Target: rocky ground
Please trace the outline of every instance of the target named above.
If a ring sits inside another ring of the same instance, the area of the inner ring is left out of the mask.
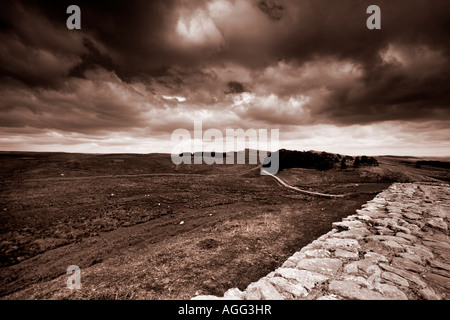
[[[396,300],[416,300],[420,299],[433,300],[450,299],[450,244],[448,236],[448,225],[450,217],[450,186],[446,184],[414,183],[395,183],[366,204],[354,214],[334,224],[332,230],[303,248],[288,259],[282,266],[256,282],[250,284],[244,291],[234,288],[225,292],[223,299],[265,300],[270,299],[284,300],[295,299],[341,300],[348,299],[379,300],[383,299]],[[192,299],[222,299],[215,296],[197,296]]]

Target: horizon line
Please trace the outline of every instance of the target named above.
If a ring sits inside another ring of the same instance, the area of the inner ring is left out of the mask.
[[[113,154],[122,155],[148,155],[155,154],[168,155],[173,154],[169,152],[151,152],[147,153],[135,152],[82,152],[60,151],[39,151],[17,150],[0,150],[0,153],[42,153],[65,154],[78,154],[101,155],[115,155]],[[429,156],[431,155],[406,155],[384,154],[378,155],[369,155],[375,157],[394,157],[417,158],[423,157],[434,158],[445,158],[450,157],[450,155]],[[268,152],[267,150],[263,150],[246,148],[246,149],[235,151],[236,150],[223,152],[224,151],[207,151],[181,152],[176,154],[189,153],[193,154],[201,152],[231,153],[231,152],[235,153],[250,150],[261,152],[262,151]],[[336,154],[347,156],[347,154],[341,153],[330,152],[321,150],[295,150],[282,148],[277,150],[278,151],[282,150],[302,152],[325,152],[331,154]],[[353,155],[356,156],[362,156],[365,154]]]

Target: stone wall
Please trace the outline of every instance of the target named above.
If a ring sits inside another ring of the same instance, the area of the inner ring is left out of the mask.
[[[320,300],[361,299],[377,300],[384,299],[450,299],[450,242],[448,236],[448,226],[450,215],[450,186],[445,184],[405,183],[395,183],[366,204],[353,215],[333,224],[333,229],[291,256],[282,266],[256,282],[250,284],[244,291],[234,288],[227,291],[223,297],[209,296],[197,296],[192,299],[230,299],[263,300],[316,299]]]

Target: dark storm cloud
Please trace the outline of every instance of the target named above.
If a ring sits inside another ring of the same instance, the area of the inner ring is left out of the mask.
[[[81,37],[75,33],[68,33],[66,29],[55,27],[52,22],[39,12],[32,12],[19,2],[7,3],[1,10],[0,19],[2,28],[0,30],[0,82],[7,78],[23,82],[31,86],[54,86],[68,75],[70,69],[81,61],[80,56],[84,51]]]
[[[72,1],[16,1],[5,4],[0,15],[0,68],[2,95],[0,109],[2,126],[48,128],[70,131],[93,132],[99,128],[112,131],[149,125],[169,132],[196,112],[223,112],[229,122],[236,118],[251,126],[251,121],[275,125],[337,124],[347,125],[399,120],[412,121],[449,120],[450,45],[448,39],[450,28],[450,2],[444,1],[295,0],[263,1],[226,0],[196,1],[84,1],[76,1],[82,12],[82,30],[66,30],[66,8]],[[382,30],[367,30],[366,25],[366,8],[372,4],[380,5]]]
[[[244,87],[244,85],[236,81],[231,81],[227,83],[228,90],[227,88],[226,94],[242,93],[246,91],[246,90]]]
[[[106,2],[78,1],[82,11],[83,32],[93,36],[112,52],[120,72],[138,75],[141,71],[156,73],[176,65],[207,64],[223,63],[231,60],[262,68],[280,59],[301,63],[319,55],[331,55],[340,58],[351,58],[368,65],[377,60],[379,50],[386,47],[390,42],[420,43],[440,48],[444,46],[447,51],[449,25],[447,12],[450,6],[446,1],[433,2],[418,0],[408,2],[392,1],[375,1],[382,8],[382,30],[370,31],[365,27],[367,16],[365,9],[374,1],[358,0],[335,1],[327,0],[289,1],[247,1],[249,7],[245,22],[240,15],[242,9],[236,4],[243,1],[229,2],[235,4],[234,12],[228,13],[226,9],[220,8],[218,14],[222,13],[228,17],[224,22],[214,17],[212,21],[223,36],[224,45],[204,54],[205,46],[197,45],[178,46],[170,41],[179,21],[180,8],[185,8],[189,14],[196,9],[205,9],[208,1],[136,1],[110,1]],[[65,11],[70,1],[47,2],[34,1],[23,5],[39,11],[49,19],[55,27],[60,26],[64,30],[66,16]],[[285,16],[280,23],[275,25],[259,19],[259,10],[270,16],[279,11],[285,12]],[[211,14],[200,17],[207,20]]]
[[[105,69],[110,71],[114,70],[114,64],[110,56],[106,54],[102,54],[95,46],[93,42],[86,38],[85,38],[83,42],[84,45],[88,51],[88,52],[80,56],[81,62],[75,66],[70,70],[69,76],[83,77],[85,71],[98,67],[101,67]]]
[[[450,79],[449,73],[438,70],[428,76],[418,74],[410,75],[404,68],[390,64],[379,66],[379,70],[371,70],[370,79],[365,79],[356,87],[341,87],[334,90],[323,105],[315,110],[317,116],[332,121],[345,124],[379,122],[393,120],[402,120],[411,121],[418,120],[423,121],[435,119],[450,119],[450,93],[443,83],[449,83]],[[445,70],[450,70],[448,63],[440,66]],[[413,66],[419,69],[420,66]]]
[[[171,65],[163,61],[173,55],[165,45],[165,35],[162,31],[170,21],[165,20],[170,17],[169,13],[172,1],[77,1],[77,5],[81,8],[82,16],[82,31],[71,31],[66,28],[66,20],[68,16],[66,9],[74,1],[17,1],[12,4],[6,17],[2,20],[15,27],[9,34],[15,34],[18,26],[27,25],[31,28],[45,24],[51,24],[55,31],[62,35],[61,41],[70,43],[75,35],[79,37],[78,45],[84,46],[83,50],[84,56],[80,57],[83,61],[82,69],[92,62],[92,58],[99,60],[100,56],[106,57],[112,55],[117,73],[124,77],[133,77],[149,71],[157,72],[162,68],[166,68]],[[26,45],[32,45],[47,36],[45,32],[41,32],[37,40],[35,33],[21,39]],[[109,51],[99,53],[95,41]],[[24,19],[22,12],[26,12],[27,16],[36,16],[34,20]],[[111,61],[106,61],[107,65],[111,66]],[[48,42],[52,42],[51,38]]]
[[[25,132],[30,127],[38,129],[46,129],[70,132],[88,133],[97,133],[128,130],[127,129],[144,127],[146,123],[141,117],[142,113],[148,111],[149,106],[157,104],[151,94],[146,93],[145,89],[140,84],[126,84],[113,74],[105,71],[92,70],[84,74],[86,78],[73,78],[56,88],[30,88],[22,84],[4,84],[1,91],[2,97],[0,101],[0,126],[7,128],[22,128]]]
[[[283,6],[277,4],[272,1],[268,0],[270,1],[264,0],[266,1],[259,1],[258,4],[259,9],[263,12],[271,19],[276,21],[281,19],[283,14]]]

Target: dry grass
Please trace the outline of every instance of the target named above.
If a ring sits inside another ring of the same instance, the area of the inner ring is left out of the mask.
[[[228,236],[239,235],[243,236],[252,235],[252,236],[256,235],[260,236],[265,234],[274,233],[278,233],[282,231],[281,224],[282,226],[281,216],[273,213],[264,213],[248,220],[228,220],[219,225],[217,225],[211,228],[211,232],[226,232],[230,235]]]

